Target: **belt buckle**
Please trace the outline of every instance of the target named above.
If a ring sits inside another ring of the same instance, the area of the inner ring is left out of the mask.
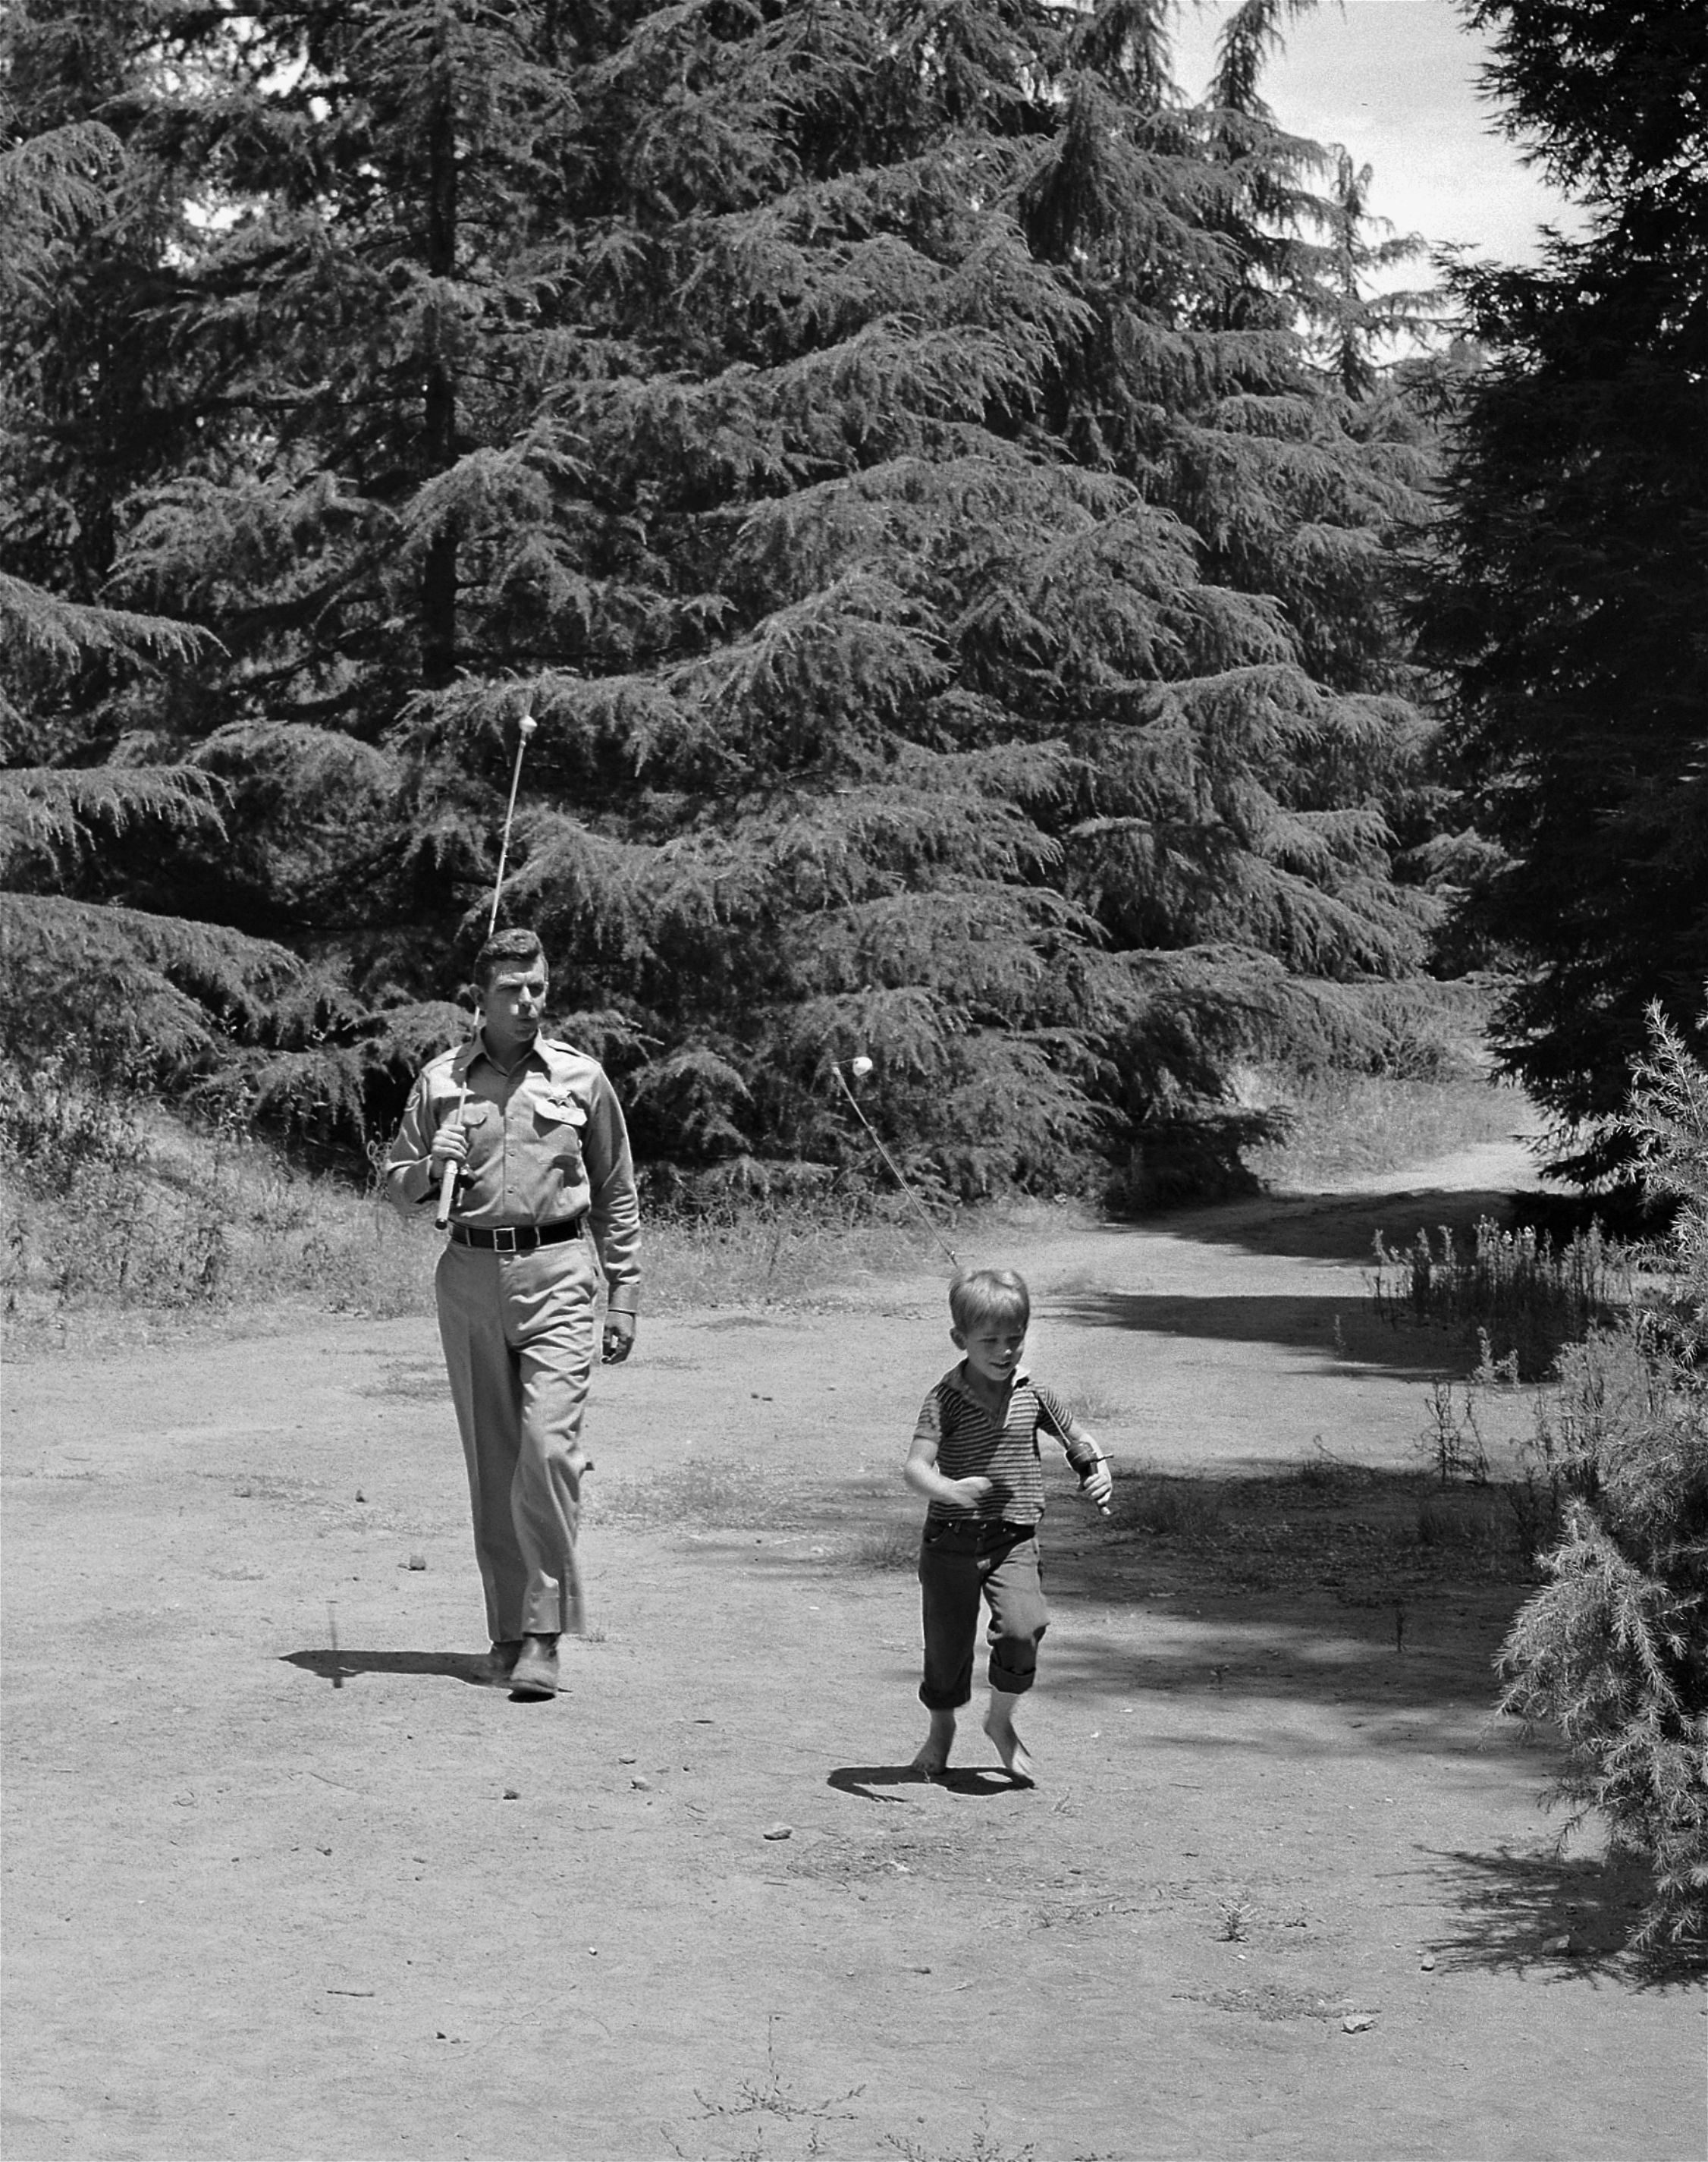
[[[500,1254],[514,1255],[518,1251],[515,1227],[495,1227],[493,1234],[494,1251]]]

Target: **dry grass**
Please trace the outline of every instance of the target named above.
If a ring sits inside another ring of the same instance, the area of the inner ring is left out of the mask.
[[[147,1340],[166,1327],[221,1320],[232,1313],[335,1312],[384,1317],[426,1311],[438,1245],[430,1225],[406,1223],[344,1183],[296,1172],[275,1152],[246,1138],[215,1141],[165,1128],[139,1134],[135,1154],[125,1162],[87,1163],[57,1190],[28,1192],[8,1180],[3,1193],[8,1234],[3,1288],[9,1348],[13,1355],[93,1341],[111,1345]]]
[[[921,1255],[921,1234],[900,1222],[838,1222],[801,1211],[764,1214],[735,1221],[705,1221],[666,1217],[649,1219],[645,1230],[646,1301],[649,1309],[669,1313],[723,1308],[866,1308],[886,1303],[898,1278],[914,1277],[930,1264]]]
[[[854,1569],[878,1573],[911,1571],[917,1567],[920,1549],[920,1537],[917,1526],[906,1528],[884,1527],[856,1536],[843,1550],[843,1559]]]
[[[343,1178],[300,1172],[278,1150],[243,1134],[209,1135],[167,1116],[65,1094],[34,1134],[28,1183],[9,1171],[0,1182],[7,1235],[0,1282],[10,1355],[148,1342],[175,1328],[278,1325],[310,1311],[385,1318],[431,1313],[431,1278],[441,1244],[425,1212],[407,1219]],[[869,1307],[884,1304],[897,1280],[923,1266],[917,1235],[899,1221],[843,1224],[797,1209],[723,1223],[666,1217],[648,1221],[645,1251],[648,1310],[667,1313],[703,1308]]]
[[[716,1528],[781,1528],[797,1521],[797,1512],[772,1475],[757,1465],[708,1453],[642,1480],[589,1480],[589,1511],[601,1520],[640,1527]]]
[[[1286,1142],[1253,1150],[1247,1157],[1248,1166],[1265,1183],[1279,1190],[1314,1191],[1345,1178],[1403,1169],[1465,1146],[1509,1138],[1533,1128],[1534,1115],[1523,1094],[1510,1086],[1475,1078],[1434,1081],[1345,1075],[1268,1085],[1268,1100],[1289,1104],[1296,1122]]]

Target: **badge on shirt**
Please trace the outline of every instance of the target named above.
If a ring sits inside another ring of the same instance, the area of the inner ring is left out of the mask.
[[[550,1122],[566,1123],[579,1127],[586,1123],[588,1112],[575,1099],[566,1086],[539,1090],[534,1097],[535,1106],[540,1116]]]

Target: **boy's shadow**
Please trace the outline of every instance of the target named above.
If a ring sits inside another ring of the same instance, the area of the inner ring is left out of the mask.
[[[952,1767],[932,1781],[911,1765],[841,1767],[828,1774],[827,1784],[838,1791],[872,1801],[898,1804],[902,1797],[874,1791],[878,1788],[936,1786],[958,1795],[989,1799],[1026,1790],[997,1768]]]
[[[378,1674],[442,1677],[484,1687],[489,1685],[489,1672],[486,1655],[469,1653],[343,1650],[335,1653],[329,1649],[304,1649],[281,1656],[281,1661],[338,1685],[359,1675]]]

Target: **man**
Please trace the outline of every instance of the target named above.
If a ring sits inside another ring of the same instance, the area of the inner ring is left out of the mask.
[[[386,1164],[386,1197],[405,1214],[432,1205],[447,1164],[457,1169],[449,1239],[435,1276],[441,1337],[469,1474],[476,1551],[485,1591],[494,1680],[508,1679],[514,1697],[539,1700],[557,1694],[557,1636],[580,1622],[575,1549],[584,1459],[579,1437],[593,1356],[596,1246],[609,1291],[602,1350],[608,1363],[625,1360],[634,1342],[639,1284],[637,1198],[624,1120],[607,1076],[593,1059],[539,1032],[549,980],[542,946],[532,931],[507,930],[488,940],[474,964],[480,1019],[473,1038],[430,1063],[418,1076]]]

